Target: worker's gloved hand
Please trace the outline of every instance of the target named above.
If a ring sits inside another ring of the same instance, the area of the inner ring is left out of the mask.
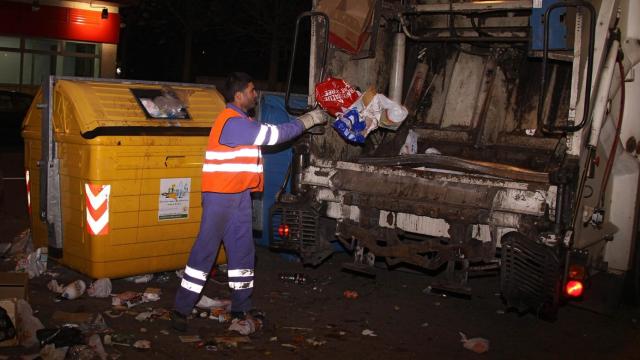
[[[305,130],[307,130],[314,126],[327,123],[328,118],[324,111],[319,109],[316,109],[302,115],[297,119],[303,124]]]

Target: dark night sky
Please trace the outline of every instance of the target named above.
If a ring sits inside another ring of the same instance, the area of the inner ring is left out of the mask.
[[[270,59],[276,64],[278,81],[285,82],[290,59],[296,15],[311,9],[311,0],[245,0],[239,1],[223,0],[141,0],[136,5],[121,8],[122,21],[125,25],[122,29],[118,57],[124,78],[164,81],[194,81],[197,76],[223,76],[231,71],[244,71],[261,80],[269,80]],[[296,65],[296,83],[305,83],[308,70],[308,20],[301,29]],[[271,57],[273,48],[276,56]],[[187,46],[191,42],[191,52]]]

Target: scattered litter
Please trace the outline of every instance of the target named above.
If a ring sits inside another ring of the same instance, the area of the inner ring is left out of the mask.
[[[276,336],[272,337],[271,336],[270,341],[273,342],[278,341],[278,337]]]
[[[164,335],[168,335],[171,333],[167,330],[161,330],[160,333]]]
[[[20,345],[26,348],[39,344],[36,334],[37,331],[44,328],[43,324],[37,317],[33,316],[33,311],[29,303],[22,299],[18,299],[16,305],[16,318],[18,333],[18,341]]]
[[[117,345],[130,347],[133,343],[135,339],[135,336],[131,334],[112,334],[111,336],[110,343],[114,345]],[[105,341],[105,345],[107,343],[106,339]]]
[[[90,284],[89,288],[87,289],[87,293],[90,297],[105,298],[110,297],[112,289],[112,284],[109,278],[103,278],[97,280]]]
[[[83,332],[87,332],[98,333],[105,332],[109,329],[103,317],[100,313],[95,314],[89,313],[72,313],[60,311],[56,311],[52,316],[52,322],[59,324],[75,324]]]
[[[143,298],[142,293],[130,291],[125,292],[112,296],[112,306],[120,306],[124,305],[128,308],[138,305],[144,302]]]
[[[64,326],[59,328],[45,328],[37,330],[36,333],[37,338],[42,346],[49,344],[53,344],[57,347],[62,347],[84,344],[84,338],[81,331],[78,327],[67,325]]]
[[[209,319],[213,320],[217,320],[218,322],[223,323],[228,321],[231,320],[231,314],[227,313],[221,313],[216,315],[215,312],[213,312],[209,315]]]
[[[137,340],[133,345],[133,347],[140,349],[150,349],[151,347],[151,342],[148,340]]]
[[[201,337],[197,335],[180,335],[182,336],[178,336],[181,342],[184,343],[194,343],[202,341]]]
[[[143,294],[143,298],[145,302],[151,302],[160,300],[160,296],[162,292],[163,291],[159,288],[146,288]]]
[[[201,317],[199,318],[207,318],[209,317],[209,313],[202,311],[204,312],[200,312],[199,316]]]
[[[156,278],[156,282],[160,283],[164,283],[169,281],[170,279],[170,273],[168,272],[162,272],[164,273],[160,273]]]
[[[262,326],[262,322],[258,319],[248,318],[247,319],[241,320],[237,319],[233,319],[231,324],[228,329],[230,331],[235,331],[243,335],[247,335],[252,334],[259,330]]]
[[[247,336],[222,336],[218,337],[214,337],[214,341],[219,345],[223,345],[227,347],[237,347],[239,342],[240,343],[250,343],[251,341],[249,337]]]
[[[308,338],[310,339],[306,339],[306,342],[311,345],[315,347],[318,347],[326,344],[328,342],[324,340],[318,340],[315,338]]]
[[[47,284],[47,288],[51,291],[59,294],[63,292],[64,288],[65,287],[61,285],[56,281],[58,280],[53,279]]]
[[[340,331],[337,333],[341,336],[347,335],[346,334],[346,332],[344,331]]]
[[[138,314],[135,318],[137,320],[141,322],[148,320],[152,317],[152,312],[148,311],[147,312],[143,312]]]
[[[213,345],[206,345],[205,348],[207,351],[216,351],[218,350],[217,346]]]
[[[102,360],[108,359],[108,355],[105,350],[99,335],[95,334],[90,337],[89,336],[88,344],[89,348]]]
[[[152,274],[145,274],[143,275],[133,276],[125,278],[125,280],[139,284],[146,283],[150,282],[154,277],[154,275]]]
[[[112,345],[112,339],[111,335],[108,335],[108,334],[104,336],[104,340],[103,341],[104,345]]]
[[[43,275],[46,275],[52,278],[56,278],[60,276],[60,273],[52,271],[48,271]]]
[[[480,337],[468,339],[464,333],[460,332],[461,340],[464,348],[472,351],[479,354],[487,352],[489,349],[489,340],[482,338],[478,338]]]
[[[354,290],[346,290],[343,292],[343,296],[348,299],[357,299],[359,296],[358,292]]]
[[[429,325],[429,323],[427,322],[423,322],[425,323],[421,324],[421,327],[428,327]]]
[[[433,147],[429,147],[429,148],[425,150],[425,154],[437,155],[441,155],[441,153],[438,149]]]
[[[182,279],[184,275],[184,269],[179,269],[181,270],[176,270],[175,273],[178,278]]]
[[[501,315],[505,314],[505,310],[500,309],[495,312],[500,315]]]
[[[292,344],[284,343],[280,345],[283,347],[288,348],[293,350],[297,350],[297,346],[296,346]]]
[[[48,249],[45,247],[41,247],[32,252],[28,255],[19,259],[16,264],[15,271],[18,272],[24,272],[28,273],[29,279],[32,279],[39,276],[47,271]]]
[[[73,300],[83,295],[86,289],[86,283],[81,280],[77,280],[65,286],[62,292],[61,297],[69,300]],[[56,280],[51,280],[54,281]]]
[[[362,331],[362,335],[366,336],[370,336],[374,337],[378,336],[374,333],[374,331],[367,329],[366,329]]]
[[[280,273],[279,272],[278,277],[282,282],[288,283],[292,283],[300,285],[304,285],[307,281],[307,277],[305,274],[301,273]]]
[[[40,349],[39,355],[42,359],[49,360],[65,360],[66,356],[69,349],[68,347],[62,347],[56,348],[54,344],[48,344]]]

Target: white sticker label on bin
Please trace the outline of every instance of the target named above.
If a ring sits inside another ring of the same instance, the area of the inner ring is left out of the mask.
[[[187,219],[189,216],[189,206],[191,183],[191,178],[172,178],[170,179],[160,179],[160,188],[158,212],[158,220],[164,220]]]

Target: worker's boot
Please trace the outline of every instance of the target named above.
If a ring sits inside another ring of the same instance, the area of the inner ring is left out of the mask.
[[[171,327],[176,330],[182,332],[186,332],[187,330],[187,317],[184,315],[174,310],[171,313]]]

